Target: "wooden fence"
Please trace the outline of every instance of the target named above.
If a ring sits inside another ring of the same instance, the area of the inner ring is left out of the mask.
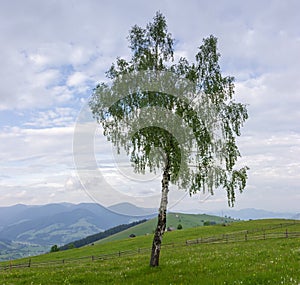
[[[290,238],[300,238],[300,232],[296,232],[290,231],[289,232],[287,228],[283,230],[276,232],[272,232],[272,230],[279,228],[287,227],[297,223],[283,224],[274,227],[262,228],[249,231],[248,230],[215,236],[205,237],[201,237],[196,239],[190,240],[186,240],[185,243],[177,243],[163,244],[162,247],[174,247],[187,246],[199,244],[231,243],[234,242],[245,242],[250,241],[271,239]],[[29,258],[27,262],[19,263],[15,263],[18,261],[10,261],[9,264],[1,265],[0,263],[0,271],[5,270],[11,270],[15,268],[20,268],[41,267],[55,265],[55,266],[67,264],[67,263],[84,262],[100,260],[104,260],[126,256],[141,254],[148,252],[150,252],[150,248],[140,248],[132,250],[122,251],[106,254],[88,256],[84,256],[79,258],[73,258],[57,260],[53,260],[42,262],[34,262]]]
[[[221,243],[238,242],[245,241],[264,240],[268,239],[289,238],[299,238],[300,236],[300,232],[290,232],[287,230],[283,231],[285,232],[274,232],[268,233],[264,232],[259,234],[250,234],[246,231],[245,230],[244,234],[239,233],[238,235],[223,235],[210,237],[194,239],[195,240],[188,240],[186,241],[186,245],[198,244],[205,243]]]
[[[258,228],[250,230],[245,230],[228,234],[224,234],[216,236],[201,238],[203,237],[192,240],[187,240],[185,244],[211,243],[215,243],[220,242],[220,243],[235,242],[255,240],[260,240],[274,238],[286,238],[291,237],[289,238],[299,237],[299,232],[289,232],[287,227],[293,226],[300,223],[295,221],[292,223],[283,223],[276,225],[271,226],[262,228]],[[273,230],[280,229],[287,228],[283,231],[277,232],[272,232]]]

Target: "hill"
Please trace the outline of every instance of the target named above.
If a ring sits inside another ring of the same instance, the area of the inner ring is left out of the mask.
[[[3,284],[48,284],[50,279],[52,284],[208,284],[300,284],[299,252],[300,222],[292,220],[260,220],[258,221],[236,222],[225,227],[220,225],[193,228],[165,233],[162,250],[160,268],[152,268],[148,266],[152,236],[143,236],[116,241],[38,256],[30,259],[17,260],[12,262],[0,263],[0,272]],[[11,270],[3,270],[8,267]]]
[[[144,208],[138,207],[130,203],[120,203],[111,206],[107,208],[116,213],[118,213],[123,215],[134,216],[152,216],[157,214],[157,209],[153,208]]]
[[[149,217],[148,215],[138,217],[135,215],[130,216],[119,214],[97,204],[92,203],[70,204],[65,202],[60,204],[36,205],[37,206],[22,205],[18,205],[7,207],[0,207],[0,260],[20,258],[18,257],[40,254],[48,251],[53,244],[62,245],[106,230],[121,224],[126,224]],[[143,212],[142,208],[139,212]]]
[[[0,233],[0,238],[25,242],[29,242],[43,244],[62,243],[66,242],[65,238],[74,239],[79,232],[81,237],[86,235],[102,231],[117,225],[131,222],[138,219],[134,215],[130,216],[122,215],[111,211],[97,204],[89,203],[77,204],[79,205],[63,203],[64,204],[53,204],[34,206],[18,205],[10,207],[0,207],[0,224],[1,228]]]
[[[294,219],[295,215],[295,213],[289,212],[277,212],[262,210],[263,209],[245,208],[247,209],[236,210],[232,209],[228,209],[215,213],[217,212],[213,212],[210,214],[225,216],[229,216],[233,218],[244,220],[248,220],[252,219],[256,220],[257,219],[275,219],[273,218],[280,219]]]
[[[79,240],[74,241],[58,248],[58,250],[66,250],[72,248],[78,248],[89,244],[93,244],[95,242],[105,238],[112,235],[123,231],[127,229],[135,226],[145,222],[147,220],[143,220],[135,222],[129,224],[125,224],[114,227],[103,232],[98,233]]]
[[[172,213],[167,213],[167,228],[171,231],[176,230],[179,224],[182,226],[182,229],[185,229],[212,224],[225,224],[233,222],[234,220],[230,218],[224,218],[216,216],[203,214],[194,214]],[[152,218],[154,219],[149,220],[144,223],[138,225],[108,237],[98,241],[100,243],[118,240],[127,239],[132,233],[136,236],[140,236],[147,235],[154,233],[156,226],[157,222],[157,218]]]
[[[93,203],[72,204],[68,203],[60,203],[58,204],[53,204],[30,206],[21,204],[8,207],[0,207],[0,260],[16,259],[25,256],[29,256],[44,253],[49,251],[52,245],[56,244],[60,246],[88,236],[93,235],[119,225],[150,218],[156,216],[155,209],[150,209],[140,208],[128,203],[123,203],[111,206],[107,209],[97,204]],[[171,215],[168,222],[169,227],[177,228],[179,222],[184,228],[192,227],[203,224],[201,220],[206,221],[207,217],[199,218],[191,214],[187,222],[181,213],[182,221],[178,219],[173,219]],[[156,222],[150,223],[148,228],[136,232],[136,235],[143,235],[148,233],[152,233]],[[242,211],[235,215],[231,215],[231,217],[242,217]],[[252,215],[259,213],[252,209]],[[127,233],[123,233],[122,238],[127,237]],[[110,239],[118,239],[121,237],[115,236]],[[267,214],[260,212],[260,214]]]
[[[157,217],[149,220],[143,220],[124,225],[120,225],[107,230],[72,242],[60,247],[60,249],[65,250],[74,247],[78,248],[91,243],[108,242],[108,241],[125,239],[131,236],[137,236],[146,235],[154,232],[157,222]],[[176,230],[180,224],[180,229],[186,228],[190,228],[199,226],[215,224],[225,224],[235,221],[232,219],[226,219],[215,216],[213,216],[202,214],[201,215],[176,213],[167,213],[167,229],[170,231]]]

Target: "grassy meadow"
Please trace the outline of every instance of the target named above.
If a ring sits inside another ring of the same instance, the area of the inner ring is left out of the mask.
[[[3,266],[10,262],[0,263],[0,285],[17,284],[300,284],[300,238],[285,238],[285,232],[300,232],[300,223],[286,220],[257,220],[259,221],[235,222],[226,227],[220,225],[200,227],[168,232],[164,235],[163,246],[161,254],[160,264],[159,268],[150,268],[148,264],[152,239],[152,235],[142,236],[130,239],[117,240],[65,251],[37,256],[31,258],[31,268],[15,268],[4,270]],[[209,243],[186,245],[186,240],[233,234],[242,236],[247,229],[247,241]],[[136,249],[136,253],[129,255],[124,254],[107,259],[100,259],[82,258],[92,256],[98,257],[108,254],[126,251]],[[282,232],[281,238],[256,238],[260,237]],[[28,261],[28,259],[12,261],[12,265]],[[48,263],[55,260],[53,264]]]
[[[203,226],[204,222],[210,222],[218,224],[230,223],[235,220],[230,218],[225,218],[203,214],[191,214],[171,213],[167,213],[167,227],[178,229],[177,228],[180,223],[183,229],[195,228],[196,227]],[[157,218],[147,220],[146,222],[130,228],[101,240],[95,243],[104,243],[117,240],[122,240],[128,238],[130,234],[135,234],[136,236],[147,235],[145,234],[152,235],[156,227],[157,222]]]

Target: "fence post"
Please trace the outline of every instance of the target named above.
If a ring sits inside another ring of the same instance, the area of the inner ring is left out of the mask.
[[[247,241],[247,233],[245,233],[245,241]]]
[[[65,262],[64,258],[62,261],[63,265]]]
[[[263,238],[265,241],[266,237],[265,231],[264,229]]]
[[[288,231],[287,228],[285,234],[286,238],[288,238]]]
[[[94,261],[94,256],[92,256],[92,261]]]
[[[31,259],[29,259],[28,266],[29,268],[31,265]]]
[[[121,255],[121,251],[119,251],[119,258]]]

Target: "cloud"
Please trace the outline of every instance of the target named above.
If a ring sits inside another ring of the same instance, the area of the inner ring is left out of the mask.
[[[10,185],[24,185],[32,184],[32,181],[42,180],[46,177],[52,175],[57,175],[61,173],[68,173],[73,168],[72,153],[72,145],[73,127],[62,127],[39,129],[23,129],[18,127],[14,127],[5,130],[0,133],[1,144],[0,145],[0,159],[2,163],[2,174],[12,178],[2,180],[2,184],[7,183]]]
[[[108,68],[107,61],[111,62],[122,46],[127,47],[124,35],[127,31],[127,27],[118,24],[114,25],[114,21],[120,12],[109,12],[116,8],[114,4],[106,6],[101,5],[96,1],[89,1],[85,4],[70,5],[66,3],[51,2],[42,4],[34,1],[27,3],[18,3],[17,8],[13,2],[1,3],[1,11],[0,25],[6,28],[1,32],[2,41],[0,59],[2,66],[0,73],[2,83],[0,87],[0,110],[24,109],[33,108],[45,108],[72,103],[78,95],[78,91],[82,93],[92,89]],[[119,45],[121,40],[123,44]]]
[[[34,112],[31,116],[30,120],[26,122],[22,125],[28,128],[29,127],[43,128],[56,127],[61,127],[74,126],[77,113],[73,108],[67,107],[55,107],[55,108],[47,110]]]
[[[86,80],[86,76],[81,72],[76,72],[69,76],[69,77],[67,81],[67,85],[72,86],[79,86],[84,84]]]
[[[297,74],[293,71],[288,71],[286,72],[280,72],[266,73],[258,77],[239,82],[237,84],[237,89],[238,97],[249,105],[249,120],[246,129],[257,132],[284,132],[291,133],[300,131],[298,122],[300,119],[300,114],[298,106],[300,105],[300,85],[296,78]]]
[[[92,202],[88,195],[81,189],[66,189],[63,187],[58,188],[57,186],[49,185],[45,184],[43,185],[39,185],[39,187],[10,186],[0,185],[0,193],[1,197],[0,206],[14,205],[22,203],[31,205],[32,204],[40,204],[57,203],[66,202],[66,195],[69,197],[68,202],[74,203],[83,202]]]
[[[73,129],[80,109],[87,101],[95,85],[105,79],[105,72],[118,56],[128,58],[130,52],[126,37],[130,28],[135,24],[146,26],[158,9],[165,14],[169,28],[175,39],[176,57],[185,56],[192,62],[203,37],[213,34],[218,37],[221,56],[221,67],[225,74],[234,75],[236,79],[236,99],[248,104],[249,118],[238,141],[243,155],[241,162],[250,166],[248,190],[238,198],[241,206],[259,206],[267,208],[292,207],[297,210],[297,182],[299,178],[300,132],[299,125],[300,85],[299,81],[300,65],[299,1],[239,1],[219,2],[191,1],[187,3],[180,1],[96,1],[68,2],[16,1],[12,0],[0,3],[1,46],[0,51],[0,133],[1,197],[8,203],[20,202],[37,203],[44,201],[61,201],[65,199],[81,201],[80,186],[74,177],[74,167],[72,153]],[[122,185],[122,191],[140,192],[149,195],[161,187],[159,181],[147,188],[129,181],[120,174],[120,170],[127,173],[129,166],[120,169],[121,159],[116,162],[109,155],[112,147],[97,133],[95,139],[96,160],[109,182],[115,186]],[[206,205],[220,207],[226,205],[226,196],[215,195]],[[89,184],[96,192],[98,182],[90,178]],[[114,201],[111,197],[107,197],[107,203]],[[182,205],[188,207],[189,203],[184,201]],[[200,207],[206,208],[203,202]]]

